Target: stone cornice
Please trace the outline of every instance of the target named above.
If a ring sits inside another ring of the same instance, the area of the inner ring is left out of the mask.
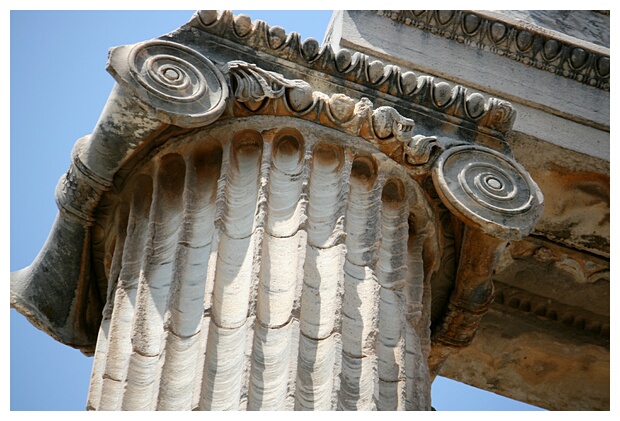
[[[506,307],[517,310],[524,315],[533,316],[551,322],[556,322],[580,331],[585,332],[599,336],[604,341],[608,341],[610,336],[610,323],[609,318],[583,309],[564,304],[551,298],[537,295],[520,288],[516,287],[494,280],[495,292],[495,297],[493,306],[497,308]]]
[[[412,26],[436,35],[500,55],[532,67],[548,71],[584,84],[608,91],[610,90],[610,55],[608,49],[530,24],[491,12],[467,11],[425,11],[377,11],[378,14],[405,25]]]
[[[259,20],[253,21],[246,15],[235,16],[229,11],[199,11],[192,18],[187,26],[248,47],[253,50],[268,54],[325,74],[375,90],[379,94],[388,94],[406,101],[413,107],[419,106],[445,115],[450,119],[458,118],[469,123],[474,123],[479,131],[495,135],[502,134],[511,129],[517,114],[509,102],[495,98],[485,99],[483,95],[458,85],[453,86],[430,76],[418,75],[394,65],[384,63],[359,52],[343,49],[335,52],[329,44],[321,47],[315,39],[310,38],[302,42],[299,34],[295,33],[286,34],[283,28],[276,26],[272,27]]]

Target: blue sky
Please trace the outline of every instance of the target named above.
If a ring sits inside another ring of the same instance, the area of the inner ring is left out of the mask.
[[[10,15],[10,189],[10,271],[18,270],[30,264],[44,244],[57,212],[54,196],[54,190],[58,180],[69,166],[71,149],[76,141],[94,128],[114,82],[105,70],[108,48],[144,41],[174,30],[188,21],[195,11],[185,11],[95,11],[12,11]],[[10,313],[10,410],[84,410],[92,361],[78,351],[58,343],[32,326],[13,309]],[[439,410],[526,410],[535,408],[439,377],[433,386],[433,406]],[[262,12],[244,11],[253,18],[302,34],[302,39],[312,37],[321,42],[331,15],[329,11]]]

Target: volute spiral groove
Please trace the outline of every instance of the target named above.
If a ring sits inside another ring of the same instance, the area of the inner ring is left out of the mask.
[[[437,190],[445,204],[458,216],[466,222],[479,228],[490,235],[509,238],[518,238],[530,233],[535,222],[542,212],[543,199],[540,190],[523,167],[511,158],[491,149],[474,145],[466,145],[449,149],[442,154],[436,163],[433,172],[433,179]]]
[[[154,40],[134,45],[128,50],[122,47],[113,51],[110,64],[115,72],[137,92],[141,100],[155,108],[159,118],[164,122],[185,127],[194,127],[208,124],[216,120],[223,112],[228,94],[226,79],[220,70],[200,52],[186,46],[163,40]]]

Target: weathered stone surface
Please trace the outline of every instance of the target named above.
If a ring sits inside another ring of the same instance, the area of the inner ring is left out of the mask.
[[[571,36],[575,38],[597,44],[610,49],[610,18],[609,11],[569,10],[502,10],[497,11],[508,16]]]
[[[399,13],[345,12],[334,19],[327,46],[319,49],[317,43],[229,12],[198,12],[186,26],[159,39],[113,49],[108,67],[118,84],[92,135],[77,142],[72,165],[56,192],[61,213],[50,237],[71,241],[68,245],[49,242],[31,267],[12,275],[12,304],[57,339],[92,353],[98,328],[89,409],[287,409],[430,410],[430,381],[441,369],[455,377],[453,366],[462,363],[462,379],[521,399],[539,386],[534,372],[551,361],[548,350],[540,350],[552,336],[564,344],[576,344],[591,366],[572,377],[561,367],[547,370],[571,380],[605,371],[609,348],[609,284],[608,91],[607,50],[488,13],[452,11]],[[562,381],[549,380],[557,389],[529,402],[554,409],[570,407],[560,398]],[[572,407],[604,409],[602,385],[593,381],[594,390]],[[497,354],[503,349],[511,356],[532,355],[533,366],[517,367],[521,359]],[[65,282],[69,288],[53,300],[43,297]],[[514,331],[524,342],[494,343]],[[495,316],[500,326],[475,336]],[[381,23],[395,31],[367,32]],[[543,194],[553,199],[543,214]],[[362,52],[342,49],[348,41]],[[488,96],[496,93],[519,104]],[[67,270],[45,273],[53,265]],[[479,51],[469,42],[479,36]],[[561,365],[574,368],[576,358]],[[448,29],[460,21],[462,29]]]
[[[403,25],[414,27],[466,45],[470,45],[536,68],[551,72],[587,85],[609,90],[609,74],[607,66],[601,64],[609,61],[609,20],[603,12],[585,11],[516,11],[512,13],[485,11],[381,11],[377,13]],[[542,25],[533,25],[530,21],[546,22]],[[591,35],[600,30],[604,35]],[[519,16],[523,19],[513,19],[511,15]],[[602,46],[595,44],[607,44]]]
[[[447,25],[446,34],[438,28],[433,28],[433,22],[425,23],[427,18],[433,19],[434,11],[426,11],[420,16],[408,16],[409,12],[396,13],[396,18],[392,17],[392,12],[386,12],[382,15],[360,11],[343,11],[339,19],[333,20],[333,33],[340,34],[340,38],[332,37],[331,44],[336,51],[341,48],[354,49],[411,70],[433,75],[448,82],[458,83],[490,95],[496,95],[516,103],[526,105],[566,119],[601,128],[609,127],[609,92],[594,89],[584,78],[579,79],[563,56],[558,53],[554,59],[563,63],[570,77],[564,77],[565,71],[555,62],[553,66],[519,61],[525,59],[518,53],[512,60],[509,51],[504,52],[492,41],[480,40],[480,34],[473,34],[466,42],[450,32],[454,28],[460,28],[452,22]],[[574,46],[574,48],[590,49],[601,58],[609,57],[609,49],[585,42]],[[480,21],[485,19],[487,27],[502,16],[488,12],[474,12]],[[512,42],[516,38],[505,36],[502,43]],[[531,134],[524,123],[522,131]],[[558,50],[561,51],[562,40],[558,40]],[[594,60],[589,60],[590,65],[597,66]],[[592,74],[598,75],[597,70],[592,68]]]
[[[451,320],[474,321],[458,311],[450,279],[456,279],[465,234],[449,215],[441,216],[444,252],[441,269],[433,282],[433,309],[434,345],[429,366],[436,369],[447,358],[440,374],[549,409],[604,409],[609,407],[609,317],[610,196],[609,81],[609,15],[589,11],[519,11],[505,12],[459,11],[344,11],[333,21],[329,33],[332,47],[360,50],[374,58],[442,78],[445,84],[458,83],[465,89],[472,88],[510,100],[518,116],[506,138],[514,157],[532,177],[543,193],[545,204],[544,211],[533,230],[534,238],[526,241],[509,242],[492,275],[496,300],[490,313],[478,319],[480,330],[469,346],[461,349],[437,346],[453,324],[436,331],[446,320],[443,309],[452,306]],[[537,374],[525,372],[548,365],[552,367],[542,383]],[[577,349],[575,358],[561,356],[564,346]],[[538,361],[526,369],[517,355]],[[584,360],[590,361],[588,368],[572,369]]]
[[[545,324],[531,317],[524,318],[499,306],[494,305],[486,315],[474,340],[471,345],[448,357],[442,368],[441,374],[476,387],[551,410],[599,410],[608,411],[610,407],[610,350],[594,344],[588,336],[576,337],[553,323]]]
[[[545,195],[545,210],[536,228],[536,233],[568,246],[604,257],[610,257],[610,160],[585,155],[514,132],[509,137],[516,159],[521,162],[536,181]]]
[[[201,384],[198,409],[353,409],[374,409],[384,404],[393,409],[429,409],[430,378],[413,377],[410,384],[405,379],[408,364],[427,365],[419,343],[430,341],[428,329],[422,339],[417,332],[407,333],[409,311],[423,307],[422,297],[406,293],[409,288],[423,288],[423,279],[407,273],[408,252],[423,263],[422,250],[407,250],[410,211],[421,217],[411,226],[421,242],[437,240],[433,231],[424,229],[434,218],[421,190],[408,174],[362,139],[310,123],[283,117],[272,119],[260,116],[242,121],[225,121],[177,138],[133,170],[118,193],[109,192],[106,201],[111,204],[98,217],[102,224],[113,227],[103,255],[117,255],[119,247],[129,250],[135,242],[145,246],[135,255],[126,254],[110,263],[103,275],[121,273],[140,260],[140,273],[134,282],[109,280],[113,297],[103,323],[109,333],[100,336],[89,400],[91,409],[194,409],[189,392],[197,383]],[[395,386],[400,392],[391,403],[378,401]],[[136,200],[151,191],[149,212]],[[137,225],[148,227],[146,235],[142,230],[124,232],[124,228]],[[205,325],[210,325],[206,342],[198,340]],[[204,358],[204,372],[195,372],[196,361]],[[134,196],[128,210],[119,213],[126,199]],[[106,379],[113,379],[121,385],[111,389]],[[318,385],[310,388],[312,378],[318,378]],[[425,390],[426,396],[414,395],[414,391]],[[151,179],[152,189],[142,185]]]

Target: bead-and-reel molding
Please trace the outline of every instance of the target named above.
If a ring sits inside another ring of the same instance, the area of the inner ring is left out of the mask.
[[[434,214],[422,190],[403,168],[363,140],[308,122],[282,117],[256,117],[216,123],[170,140],[143,160],[120,185],[118,193],[108,193],[97,230],[106,232],[95,240],[95,265],[108,281],[108,298],[98,340],[88,404],[92,409],[316,409],[430,409],[430,383],[426,361],[430,345],[429,321],[422,314],[426,259],[438,250]]]

